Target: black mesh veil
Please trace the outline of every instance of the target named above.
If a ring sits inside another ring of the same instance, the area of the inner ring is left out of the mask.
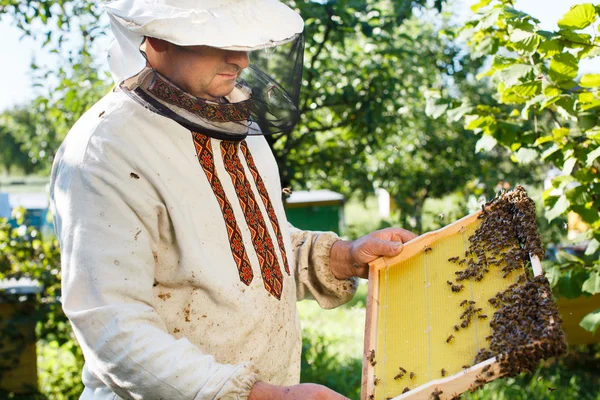
[[[250,60],[250,65],[242,74],[242,78],[252,91],[251,119],[259,125],[261,132],[255,132],[251,129],[249,134],[262,134],[267,135],[291,131],[299,119],[299,97],[302,78],[304,46],[303,35],[298,35],[296,39],[285,44],[259,51],[254,51],[249,54]]]
[[[121,88],[130,96],[144,106],[157,113],[173,120],[191,130],[222,140],[240,140],[250,135],[270,135],[290,132],[299,121],[299,95],[302,78],[304,45],[303,34],[298,34],[290,40],[275,46],[249,52],[250,65],[242,71],[232,93],[217,101],[210,101],[192,95],[186,92],[148,65],[141,73],[121,83]]]

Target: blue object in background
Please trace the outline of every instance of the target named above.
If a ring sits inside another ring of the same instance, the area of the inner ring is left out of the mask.
[[[11,215],[12,207],[10,206],[9,199],[9,194],[7,193],[0,193],[0,218],[4,218],[9,219]]]

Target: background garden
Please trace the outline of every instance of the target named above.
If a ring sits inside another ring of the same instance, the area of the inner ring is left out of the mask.
[[[352,239],[381,227],[396,225],[421,233],[443,226],[478,208],[481,201],[517,184],[524,185],[538,206],[539,226],[549,253],[543,265],[557,298],[596,301],[600,295],[600,71],[583,71],[582,64],[600,58],[600,4],[578,2],[547,30],[535,16],[520,11],[520,0],[484,0],[472,3],[467,23],[456,21],[454,1],[343,0],[317,1],[285,1],[300,12],[306,22],[306,43],[301,122],[291,134],[268,138],[277,159],[283,185],[295,189],[331,189],[347,196],[345,237]],[[58,61],[49,65],[31,62],[33,101],[4,111],[0,116],[0,183],[16,177],[48,176],[57,147],[79,116],[112,87],[100,48],[110,34],[98,3],[87,0],[0,0],[0,22],[16,25],[25,36],[41,37],[44,51],[55,54]],[[26,317],[36,323],[40,399],[76,399],[81,391],[82,356],[60,307],[59,247],[53,237],[28,226],[24,210],[16,210],[12,223],[0,219],[0,279],[30,277],[44,285],[35,309]],[[312,302],[299,303],[304,328],[303,381],[322,383],[355,400],[359,395],[366,286],[362,285],[354,301],[336,310],[322,311]],[[467,399],[600,399],[600,349],[593,334],[600,325],[600,305],[576,323],[590,335],[589,344],[572,346],[567,358],[547,361],[531,374],[496,381]],[[376,189],[386,189],[392,200],[392,213],[386,218],[379,217],[375,197]],[[17,326],[5,318],[0,324],[0,344],[22,340]],[[0,375],[15,365],[17,357],[12,347],[1,347]],[[9,62],[10,55],[0,51],[2,62]],[[1,399],[15,396],[3,391]]]

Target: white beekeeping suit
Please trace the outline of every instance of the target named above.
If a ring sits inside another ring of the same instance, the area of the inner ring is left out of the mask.
[[[51,178],[52,209],[61,246],[63,282],[63,306],[85,355],[83,399],[246,399],[257,379],[282,386],[299,382],[301,335],[295,301],[313,297],[326,309],[348,302],[356,290],[356,280],[337,280],[328,268],[330,248],[339,239],[334,233],[302,232],[288,225],[283,207],[277,165],[265,138],[258,134],[289,130],[297,120],[297,92],[259,68],[252,70],[248,79],[240,79],[233,92],[222,102],[207,101],[190,95],[150,68],[140,50],[146,35],[184,46],[197,45],[256,51],[286,44],[297,50],[303,29],[302,18],[276,0],[120,0],[106,4],[116,41],[110,52],[110,64],[116,84],[115,89],[86,112],[69,132],[56,157]]]

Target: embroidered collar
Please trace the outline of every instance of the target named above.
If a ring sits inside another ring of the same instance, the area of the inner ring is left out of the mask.
[[[211,122],[231,122],[246,121],[250,119],[251,103],[251,99],[235,103],[217,103],[198,98],[186,93],[177,87],[157,73],[147,89],[152,94],[157,98],[170,104],[181,108],[199,117]]]

